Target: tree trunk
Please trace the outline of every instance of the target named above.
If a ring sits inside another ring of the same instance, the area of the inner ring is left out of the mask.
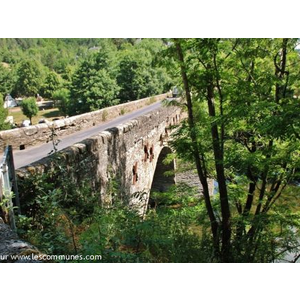
[[[190,89],[187,75],[185,70],[185,66],[183,53],[179,39],[174,39],[175,44],[178,57],[180,64],[181,70],[181,74],[184,86],[187,103],[188,111],[188,119],[190,136],[192,143],[194,159],[195,160],[198,176],[203,188],[203,193],[205,201],[206,208],[210,219],[211,228],[213,236],[215,247],[218,247],[219,242],[218,241],[218,223],[214,214],[210,198],[208,184],[206,176],[204,175],[204,171],[202,166],[196,138],[195,129],[193,110]]]
[[[213,148],[215,161],[215,165],[217,176],[217,182],[218,180],[220,198],[222,219],[222,260],[227,263],[230,259],[230,250],[231,228],[231,220],[227,189],[226,180],[223,161],[224,154],[221,147],[220,142],[217,124],[212,120],[211,127],[211,133],[213,141]],[[213,94],[214,87],[213,83],[212,78],[208,81],[207,92],[207,99],[208,103],[209,115],[214,118],[216,116],[215,112],[214,99],[214,92]]]

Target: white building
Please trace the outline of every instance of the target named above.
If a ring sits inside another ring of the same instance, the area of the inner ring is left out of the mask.
[[[7,95],[5,98],[4,104],[4,108],[9,108],[17,106],[17,104],[15,99],[10,96],[12,95]]]

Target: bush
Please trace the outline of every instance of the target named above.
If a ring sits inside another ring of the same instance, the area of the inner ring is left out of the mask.
[[[176,188],[160,196],[165,198],[165,205],[156,210],[149,210],[144,218],[126,204],[118,200],[119,196],[116,191],[118,183],[112,179],[110,193],[115,196],[114,205],[109,207],[99,206],[99,200],[86,180],[79,184],[74,182],[67,176],[65,167],[60,163],[60,168],[55,168],[42,175],[32,175],[19,181],[19,186],[23,215],[17,217],[17,227],[22,238],[27,240],[39,248],[39,250],[47,254],[60,254],[102,255],[102,262],[197,262],[208,261],[211,250],[206,242],[205,247],[210,250],[205,252],[201,251],[203,243],[198,218],[204,210],[203,204],[195,203],[192,194],[185,187]],[[177,194],[176,201],[169,200]],[[179,205],[173,208],[172,205]]]
[[[61,115],[66,116],[70,113],[68,112],[69,108],[70,92],[68,89],[67,89],[63,88],[54,92],[52,96],[53,100],[55,100],[55,104],[58,108],[61,114]]]
[[[102,115],[102,121],[105,122],[107,120],[108,114],[107,110],[103,110]]]
[[[6,122],[6,119],[8,115],[8,109],[4,108],[4,103],[2,94],[0,92],[0,130],[6,130],[11,128],[10,124]]]
[[[150,97],[148,101],[147,100],[147,105],[150,105],[156,102],[156,98],[154,97]]]
[[[32,117],[36,116],[37,115],[39,110],[38,106],[34,97],[30,97],[22,101],[22,103],[21,108],[24,115],[30,119],[30,123],[32,124]]]
[[[212,248],[207,239],[205,234],[202,235],[202,230],[206,231],[205,227],[199,227],[199,218],[205,211],[203,203],[195,203],[191,192],[185,187],[181,186],[172,188],[168,193],[161,194],[161,198],[165,199],[165,206],[162,206],[155,210],[149,210],[147,214],[143,218],[135,211],[126,205],[119,202],[114,203],[114,206],[109,208],[102,208],[96,211],[92,223],[86,231],[80,236],[81,251],[82,255],[102,254],[102,262],[207,262],[212,260]],[[175,194],[178,195],[175,201],[169,198],[174,198]],[[170,203],[177,205],[172,207]]]
[[[22,215],[17,217],[17,228],[22,238],[27,240],[38,247],[42,251],[48,254],[72,254],[77,252],[77,248],[76,235],[87,219],[93,215],[94,209],[99,201],[93,192],[89,182],[83,181],[79,184],[65,175],[68,171],[57,155],[55,163],[57,167],[50,170],[43,174],[35,174],[18,180],[20,194]]]

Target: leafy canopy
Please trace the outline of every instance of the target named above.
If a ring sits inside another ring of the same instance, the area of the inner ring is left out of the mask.
[[[275,243],[278,252],[284,246],[285,238],[276,236],[275,229],[283,220],[275,217],[279,208],[277,204],[285,188],[297,178],[296,173],[300,166],[299,113],[300,104],[297,92],[299,88],[299,72],[300,58],[295,49],[296,39],[174,39],[169,55],[178,62],[178,70],[181,75],[187,103],[189,117],[176,134],[173,144],[180,158],[196,163],[201,184],[206,187],[209,178],[215,178],[218,183],[218,193],[214,195],[205,194],[205,201],[211,224],[211,231],[215,246],[215,256],[222,261],[251,261],[269,259],[266,249]],[[289,230],[288,219],[285,219],[287,230],[291,236],[297,235]],[[271,223],[274,229],[269,229]],[[271,235],[265,235],[268,230]]]
[[[39,110],[38,106],[34,97],[30,97],[22,101],[21,109],[22,109],[23,114],[29,118],[31,123],[33,117],[37,115]]]

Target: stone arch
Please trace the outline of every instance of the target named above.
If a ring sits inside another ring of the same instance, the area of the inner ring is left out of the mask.
[[[175,174],[175,161],[173,160],[168,164],[164,164],[164,161],[168,154],[172,153],[172,150],[168,147],[163,147],[158,157],[156,166],[152,181],[151,187],[149,193],[149,197],[148,206],[153,208],[157,206],[156,200],[151,197],[151,192],[164,192],[166,191],[172,186],[176,183]],[[171,175],[166,176],[164,172],[171,171],[174,173]]]
[[[169,176],[165,176],[165,172],[170,171],[175,171],[175,164],[174,160],[169,164],[164,164],[163,162],[167,156],[168,154],[172,153],[172,150],[168,147],[163,147],[158,157],[156,166],[152,182],[150,191],[154,191],[163,192],[167,190],[173,185],[175,184],[175,173]]]

